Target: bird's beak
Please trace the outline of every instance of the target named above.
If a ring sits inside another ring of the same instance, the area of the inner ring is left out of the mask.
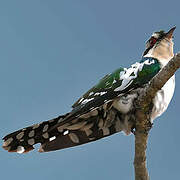
[[[173,33],[176,28],[177,27],[175,27],[171,28],[166,34],[165,37],[169,39],[169,40],[173,38]]]

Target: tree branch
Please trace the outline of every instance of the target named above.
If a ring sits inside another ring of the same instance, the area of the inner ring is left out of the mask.
[[[135,176],[135,180],[149,180],[148,169],[147,171],[146,162],[146,152],[148,137],[149,130],[151,129],[150,114],[150,106],[152,102],[152,100],[155,96],[158,90],[160,90],[164,85],[173,75],[180,67],[180,53],[179,53],[174,56],[162,70],[158,73],[142,91],[139,96],[138,101],[136,101],[137,110],[135,116],[136,116],[135,129],[135,155],[134,162]]]

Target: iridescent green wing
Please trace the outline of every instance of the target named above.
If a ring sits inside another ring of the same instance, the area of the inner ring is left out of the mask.
[[[107,91],[113,90],[121,85],[120,76],[120,72],[123,72],[124,70],[124,68],[120,68],[118,69],[112,73],[107,75],[103,78],[93,87],[88,91],[76,102],[74,104],[72,107],[74,108],[80,105],[90,101],[93,97],[94,98],[100,97],[107,93]]]
[[[141,86],[148,82],[158,73],[160,69],[160,65],[157,59],[151,58],[143,58],[141,61],[136,63],[132,65],[128,68],[120,68],[110,74],[105,76],[104,78],[99,81],[99,83],[92,88],[79,99],[72,107],[73,107],[75,111],[88,111],[100,106],[106,102],[113,99],[121,94],[129,92],[131,90]]]

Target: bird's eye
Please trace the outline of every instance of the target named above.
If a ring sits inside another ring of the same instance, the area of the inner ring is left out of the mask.
[[[150,39],[150,45],[152,46],[156,43],[157,39],[153,37]]]

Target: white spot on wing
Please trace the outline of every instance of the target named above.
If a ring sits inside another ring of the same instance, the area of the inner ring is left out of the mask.
[[[101,92],[100,95],[101,96],[107,93],[108,92]]]
[[[98,96],[100,95],[101,96],[107,93],[106,91],[102,92],[97,92],[93,95]]]
[[[82,104],[85,104],[93,100],[95,98],[91,98],[89,99],[84,99],[82,102]]]
[[[81,98],[79,101],[80,104],[84,99],[85,98]]]
[[[94,94],[94,92],[90,92],[89,95],[90,96]]]
[[[67,135],[69,132],[69,130],[66,130],[63,134],[63,135]]]
[[[148,59],[142,63],[136,62],[135,64],[131,65],[131,67],[127,69],[128,68],[124,68],[124,71],[121,71],[120,74],[120,80],[122,80],[122,82],[121,86],[120,86],[113,90],[116,91],[121,91],[128,87],[133,81],[133,79],[137,78],[138,72],[141,71],[142,71],[144,64],[149,65],[153,64],[154,62],[154,60],[151,61]]]
[[[25,149],[23,146],[18,146],[17,149],[17,153],[21,154],[24,153]]]
[[[52,136],[54,137],[49,138],[49,141],[52,141],[56,139],[56,136]]]

